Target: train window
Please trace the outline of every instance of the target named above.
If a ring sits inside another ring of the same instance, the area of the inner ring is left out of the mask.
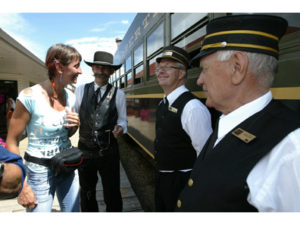
[[[120,79],[120,88],[124,88],[125,86],[125,79],[123,75]]]
[[[161,23],[155,30],[153,33],[151,33],[147,39],[147,56],[149,56],[155,52],[156,51],[163,46],[164,46],[164,36],[163,27],[163,23]]]
[[[125,74],[125,71],[124,64],[123,64],[120,69],[120,73],[119,76],[121,76]]]
[[[136,68],[135,69],[135,75],[134,84],[137,84],[142,82],[142,78],[144,73],[144,68],[143,64],[141,65]]]
[[[173,39],[193,25],[202,19],[208,14],[205,13],[175,13],[171,15],[171,38]]]
[[[120,88],[120,80],[119,78],[116,82],[116,87]]]
[[[141,44],[134,52],[134,66],[135,66],[139,63],[143,61],[143,44]]]
[[[127,75],[127,86],[131,86],[133,82],[132,73],[133,72],[129,72]]]
[[[148,65],[149,71],[149,75],[150,77],[154,77],[156,74],[155,70],[156,66],[156,58],[161,56],[162,55],[161,53],[157,55],[153,58],[149,60],[149,67]]]
[[[110,82],[113,83],[115,79],[115,73],[113,73],[110,77]]]
[[[130,69],[131,71],[131,56],[129,56],[126,60],[126,61],[125,65],[126,63],[125,67],[127,73]]]
[[[179,42],[175,44],[178,47],[183,48],[187,50],[189,52],[197,50],[197,49],[200,50],[201,46],[201,39],[202,41],[206,33],[206,26],[205,26],[198,29],[194,32],[188,36],[184,37]]]
[[[115,70],[115,80],[117,80],[120,76],[120,70],[119,68],[116,72]]]

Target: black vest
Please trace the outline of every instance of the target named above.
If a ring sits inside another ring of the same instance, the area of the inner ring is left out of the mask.
[[[106,142],[114,141],[113,135],[109,132],[104,131],[110,130],[112,131],[117,122],[118,115],[115,101],[117,88],[109,101],[109,104],[105,104],[108,97],[108,94],[113,85],[109,84],[108,83],[106,91],[102,97],[99,104],[95,108],[95,100],[94,81],[85,85],[84,90],[83,98],[81,104],[79,112],[80,118],[81,123],[79,133],[80,137],[79,144],[80,148],[94,149],[98,148],[96,142],[96,138],[99,137],[102,142]]]
[[[278,102],[273,100],[263,110],[255,114],[240,124],[227,134],[210,152],[206,152],[207,148],[207,142],[197,159],[191,174],[190,179],[179,197],[176,211],[224,212],[226,211],[237,212],[257,211],[258,210],[247,202],[247,198],[249,191],[246,181],[248,175],[257,162],[264,156],[271,151],[273,147],[277,144],[292,131],[300,127],[300,123],[299,116]],[[232,134],[237,128],[241,128],[246,131],[257,137],[248,143],[244,142]]]
[[[156,128],[155,151],[155,157],[157,165],[157,169],[162,170],[179,170],[192,168],[196,157],[196,152],[192,145],[191,139],[183,129],[181,122],[181,117],[182,111],[187,102],[191,100],[196,98],[191,92],[185,92],[177,98],[172,105],[168,110],[164,110],[164,104],[160,104],[157,109],[156,116]]]

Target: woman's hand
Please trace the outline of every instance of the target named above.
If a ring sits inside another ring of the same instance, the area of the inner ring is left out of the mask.
[[[25,180],[22,191],[18,197],[17,199],[19,204],[26,208],[28,208],[30,210],[34,209],[38,203],[35,196],[34,192],[30,186],[28,185],[26,181]]]
[[[71,111],[66,107],[65,109],[66,113],[65,123],[64,126],[68,128],[69,127],[79,127],[80,125],[80,123],[79,114],[75,112]]]
[[[80,123],[79,114],[75,112],[71,111],[66,107],[65,109],[66,113],[65,122],[64,127],[69,128],[68,136],[71,137],[77,130],[80,125]]]

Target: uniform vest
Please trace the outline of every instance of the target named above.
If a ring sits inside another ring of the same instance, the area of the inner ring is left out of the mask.
[[[192,168],[194,162],[196,158],[196,152],[192,145],[191,139],[183,129],[181,122],[181,117],[182,111],[187,102],[191,100],[197,98],[189,92],[185,92],[177,98],[172,105],[167,108],[162,103],[158,106],[156,114],[156,128],[155,151],[155,157],[158,170],[179,170]]]
[[[196,161],[189,180],[187,184],[179,197],[176,211],[224,212],[226,211],[237,212],[257,211],[258,210],[248,203],[247,198],[249,191],[246,181],[248,175],[257,162],[270,151],[285,137],[294,130],[300,127],[299,116],[285,107],[279,102],[272,100],[263,110],[255,114],[240,124],[227,134],[214,148],[207,153],[208,141]],[[233,135],[232,132],[237,132],[237,128],[241,128],[245,131],[257,136],[247,144],[244,138],[239,138]]]
[[[84,92],[79,114],[81,123],[79,132],[80,138],[79,145],[84,148],[95,149],[100,146],[95,143],[100,140],[101,144],[105,145],[114,140],[113,136],[111,132],[116,124],[118,116],[115,101],[117,89],[115,89],[114,93],[110,96],[108,95],[112,85],[108,84],[106,91],[101,98],[100,102],[95,108],[95,97],[96,99],[94,88],[94,82],[85,85]],[[106,131],[110,130],[110,132]]]

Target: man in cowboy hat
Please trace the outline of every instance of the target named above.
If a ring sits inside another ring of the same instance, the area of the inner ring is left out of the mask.
[[[287,21],[279,17],[264,15],[239,15],[219,18],[212,20],[207,26],[207,34],[200,52],[194,59],[199,61],[202,68],[197,84],[202,86],[207,96],[206,105],[213,107],[222,112],[215,130],[205,145],[195,163],[188,182],[178,198],[176,211],[234,212],[243,211],[300,211],[300,117],[277,101],[272,99],[270,88],[277,67],[279,54],[279,39],[285,34],[287,27]]]
[[[96,199],[96,186],[98,179],[97,173],[99,172],[102,180],[104,196],[104,200],[106,205],[106,211],[111,212],[118,212],[122,211],[122,200],[120,190],[120,169],[119,154],[117,138],[127,132],[126,102],[125,93],[121,90],[108,83],[109,77],[122,65],[113,65],[113,55],[107,52],[101,51],[97,51],[94,55],[94,62],[84,61],[91,67],[95,77],[94,81],[90,83],[81,85],[77,87],[75,92],[76,96],[76,110],[79,114],[81,123],[79,130],[79,141],[78,146],[84,155],[84,161],[82,166],[79,170],[79,175],[81,190],[81,210],[84,212],[98,212],[98,207]]]
[[[158,81],[164,92],[165,96],[158,106],[156,114],[156,128],[155,151],[156,168],[155,191],[155,203],[156,211],[161,212],[167,212],[174,211],[179,193],[183,188],[189,177],[194,162],[212,131],[210,113],[204,104],[186,88],[184,84],[187,76],[187,70],[189,67],[189,54],[183,49],[172,45],[164,48],[161,56],[156,59],[157,62],[156,73]]]

